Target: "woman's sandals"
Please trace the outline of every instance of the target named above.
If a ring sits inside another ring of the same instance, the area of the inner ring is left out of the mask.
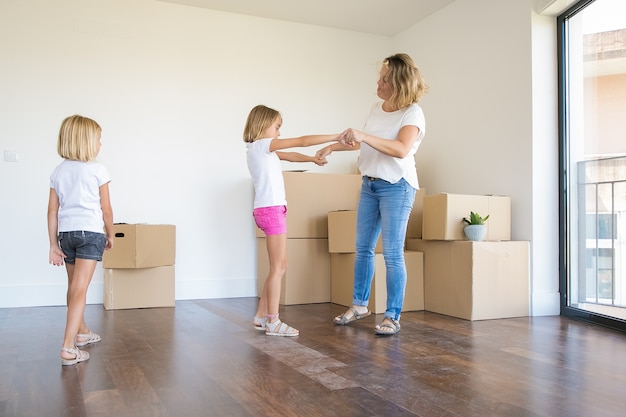
[[[393,335],[399,332],[401,327],[399,321],[389,317],[385,317],[380,325],[375,325],[375,333],[378,335]]]
[[[294,337],[299,335],[299,330],[292,327],[283,322],[279,318],[273,322],[267,321],[265,325],[265,334],[269,336],[273,336]]]
[[[371,315],[371,311],[367,311],[363,313],[359,313],[355,307],[351,307],[341,315],[334,318],[334,323],[338,325],[345,325],[351,322],[365,318]],[[351,313],[351,315],[348,314]]]

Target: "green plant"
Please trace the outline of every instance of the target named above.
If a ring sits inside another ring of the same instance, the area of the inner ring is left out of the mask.
[[[469,219],[466,217],[463,218],[463,221],[469,225],[481,225],[485,223],[485,221],[489,218],[489,214],[485,217],[481,217],[478,213],[472,212],[470,212],[470,216]]]

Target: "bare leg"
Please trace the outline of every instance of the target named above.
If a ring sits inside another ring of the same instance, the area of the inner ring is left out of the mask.
[[[89,330],[84,320],[84,314],[86,302],[86,294],[97,264],[96,260],[88,260],[79,258],[74,265],[70,264],[66,264],[66,268],[68,276],[68,282],[67,301],[68,305],[66,325],[63,344],[64,348],[74,349],[76,336],[79,333],[87,333]],[[71,359],[74,355],[65,351],[61,351],[61,357],[65,359]]]
[[[278,315],[279,311],[279,303],[282,277],[287,269],[287,245],[286,234],[270,235],[266,237],[266,243],[269,259],[269,272],[264,284],[257,311],[256,317],[262,317]]]

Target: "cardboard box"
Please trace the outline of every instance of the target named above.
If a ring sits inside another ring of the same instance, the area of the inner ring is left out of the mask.
[[[471,211],[477,212],[483,217],[490,216],[486,223],[487,229],[485,240],[490,241],[510,240],[511,230],[511,204],[509,196],[490,196],[451,194],[436,194],[423,197],[423,226],[422,240],[467,240],[463,230],[466,225],[462,219],[469,216]]]
[[[114,224],[115,242],[113,249],[105,251],[103,255],[103,268],[142,268],[175,265],[176,240],[175,236],[176,230],[174,225],[128,224]]]
[[[332,211],[328,213],[328,240],[330,253],[355,253],[356,237],[356,210],[346,210],[342,211]],[[375,251],[377,253],[382,253],[382,234],[379,238]]]
[[[136,269],[104,269],[104,308],[108,310],[113,309],[124,309],[158,307],[175,307],[175,266],[166,266]]]
[[[409,238],[422,238],[423,228],[423,200],[426,194],[426,188],[422,188],[418,190],[417,189],[414,203],[413,208],[410,215],[408,223],[406,237]]]
[[[303,172],[295,172],[285,171],[283,174],[285,186],[288,211],[287,216],[287,238],[328,238],[328,212],[338,210],[356,210],[358,203],[362,181],[361,175],[352,174],[330,174]],[[256,227],[256,237],[265,237],[264,233]]]
[[[353,298],[353,275],[355,254],[345,253],[331,253],[330,257],[331,263],[331,303],[347,306],[351,306]],[[407,283],[405,293],[405,298],[402,311],[417,311],[424,310],[424,294],[423,253],[413,251],[405,251],[405,260],[407,271]],[[384,313],[386,309],[386,271],[383,254],[375,254],[375,271],[370,294],[369,310],[376,314]]]
[[[424,252],[424,276],[425,310],[469,320],[479,320],[529,316],[529,242],[525,241],[482,242],[462,241],[430,241],[415,239],[408,239],[406,248]]]
[[[279,304],[286,305],[330,302],[330,259],[328,251],[328,239],[287,239],[288,268],[282,279],[282,289]],[[257,291],[260,296],[269,271],[269,262],[265,238],[257,238]]]

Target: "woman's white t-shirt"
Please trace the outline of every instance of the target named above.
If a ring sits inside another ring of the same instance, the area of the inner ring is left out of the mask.
[[[386,155],[376,150],[365,143],[361,143],[358,165],[361,175],[380,178],[391,183],[396,183],[403,178],[415,189],[419,189],[419,185],[414,157],[425,134],[425,119],[423,111],[420,106],[415,103],[406,108],[392,112],[387,112],[382,109],[382,102],[378,102],[372,108],[363,129],[365,133],[385,139],[396,140],[400,129],[404,126],[410,125],[419,127],[419,134],[410,151],[404,158],[398,158]]]
[[[280,159],[276,153],[269,150],[272,138],[263,138],[247,144],[247,164],[253,183],[255,191],[254,204],[254,208],[286,205],[287,203]]]
[[[86,162],[69,160],[65,160],[56,167],[50,178],[50,187],[54,189],[59,199],[60,206],[58,213],[58,232],[79,231],[89,231],[99,233],[104,233],[104,224],[100,196],[100,186],[112,181],[108,171],[101,163],[94,161]]]

